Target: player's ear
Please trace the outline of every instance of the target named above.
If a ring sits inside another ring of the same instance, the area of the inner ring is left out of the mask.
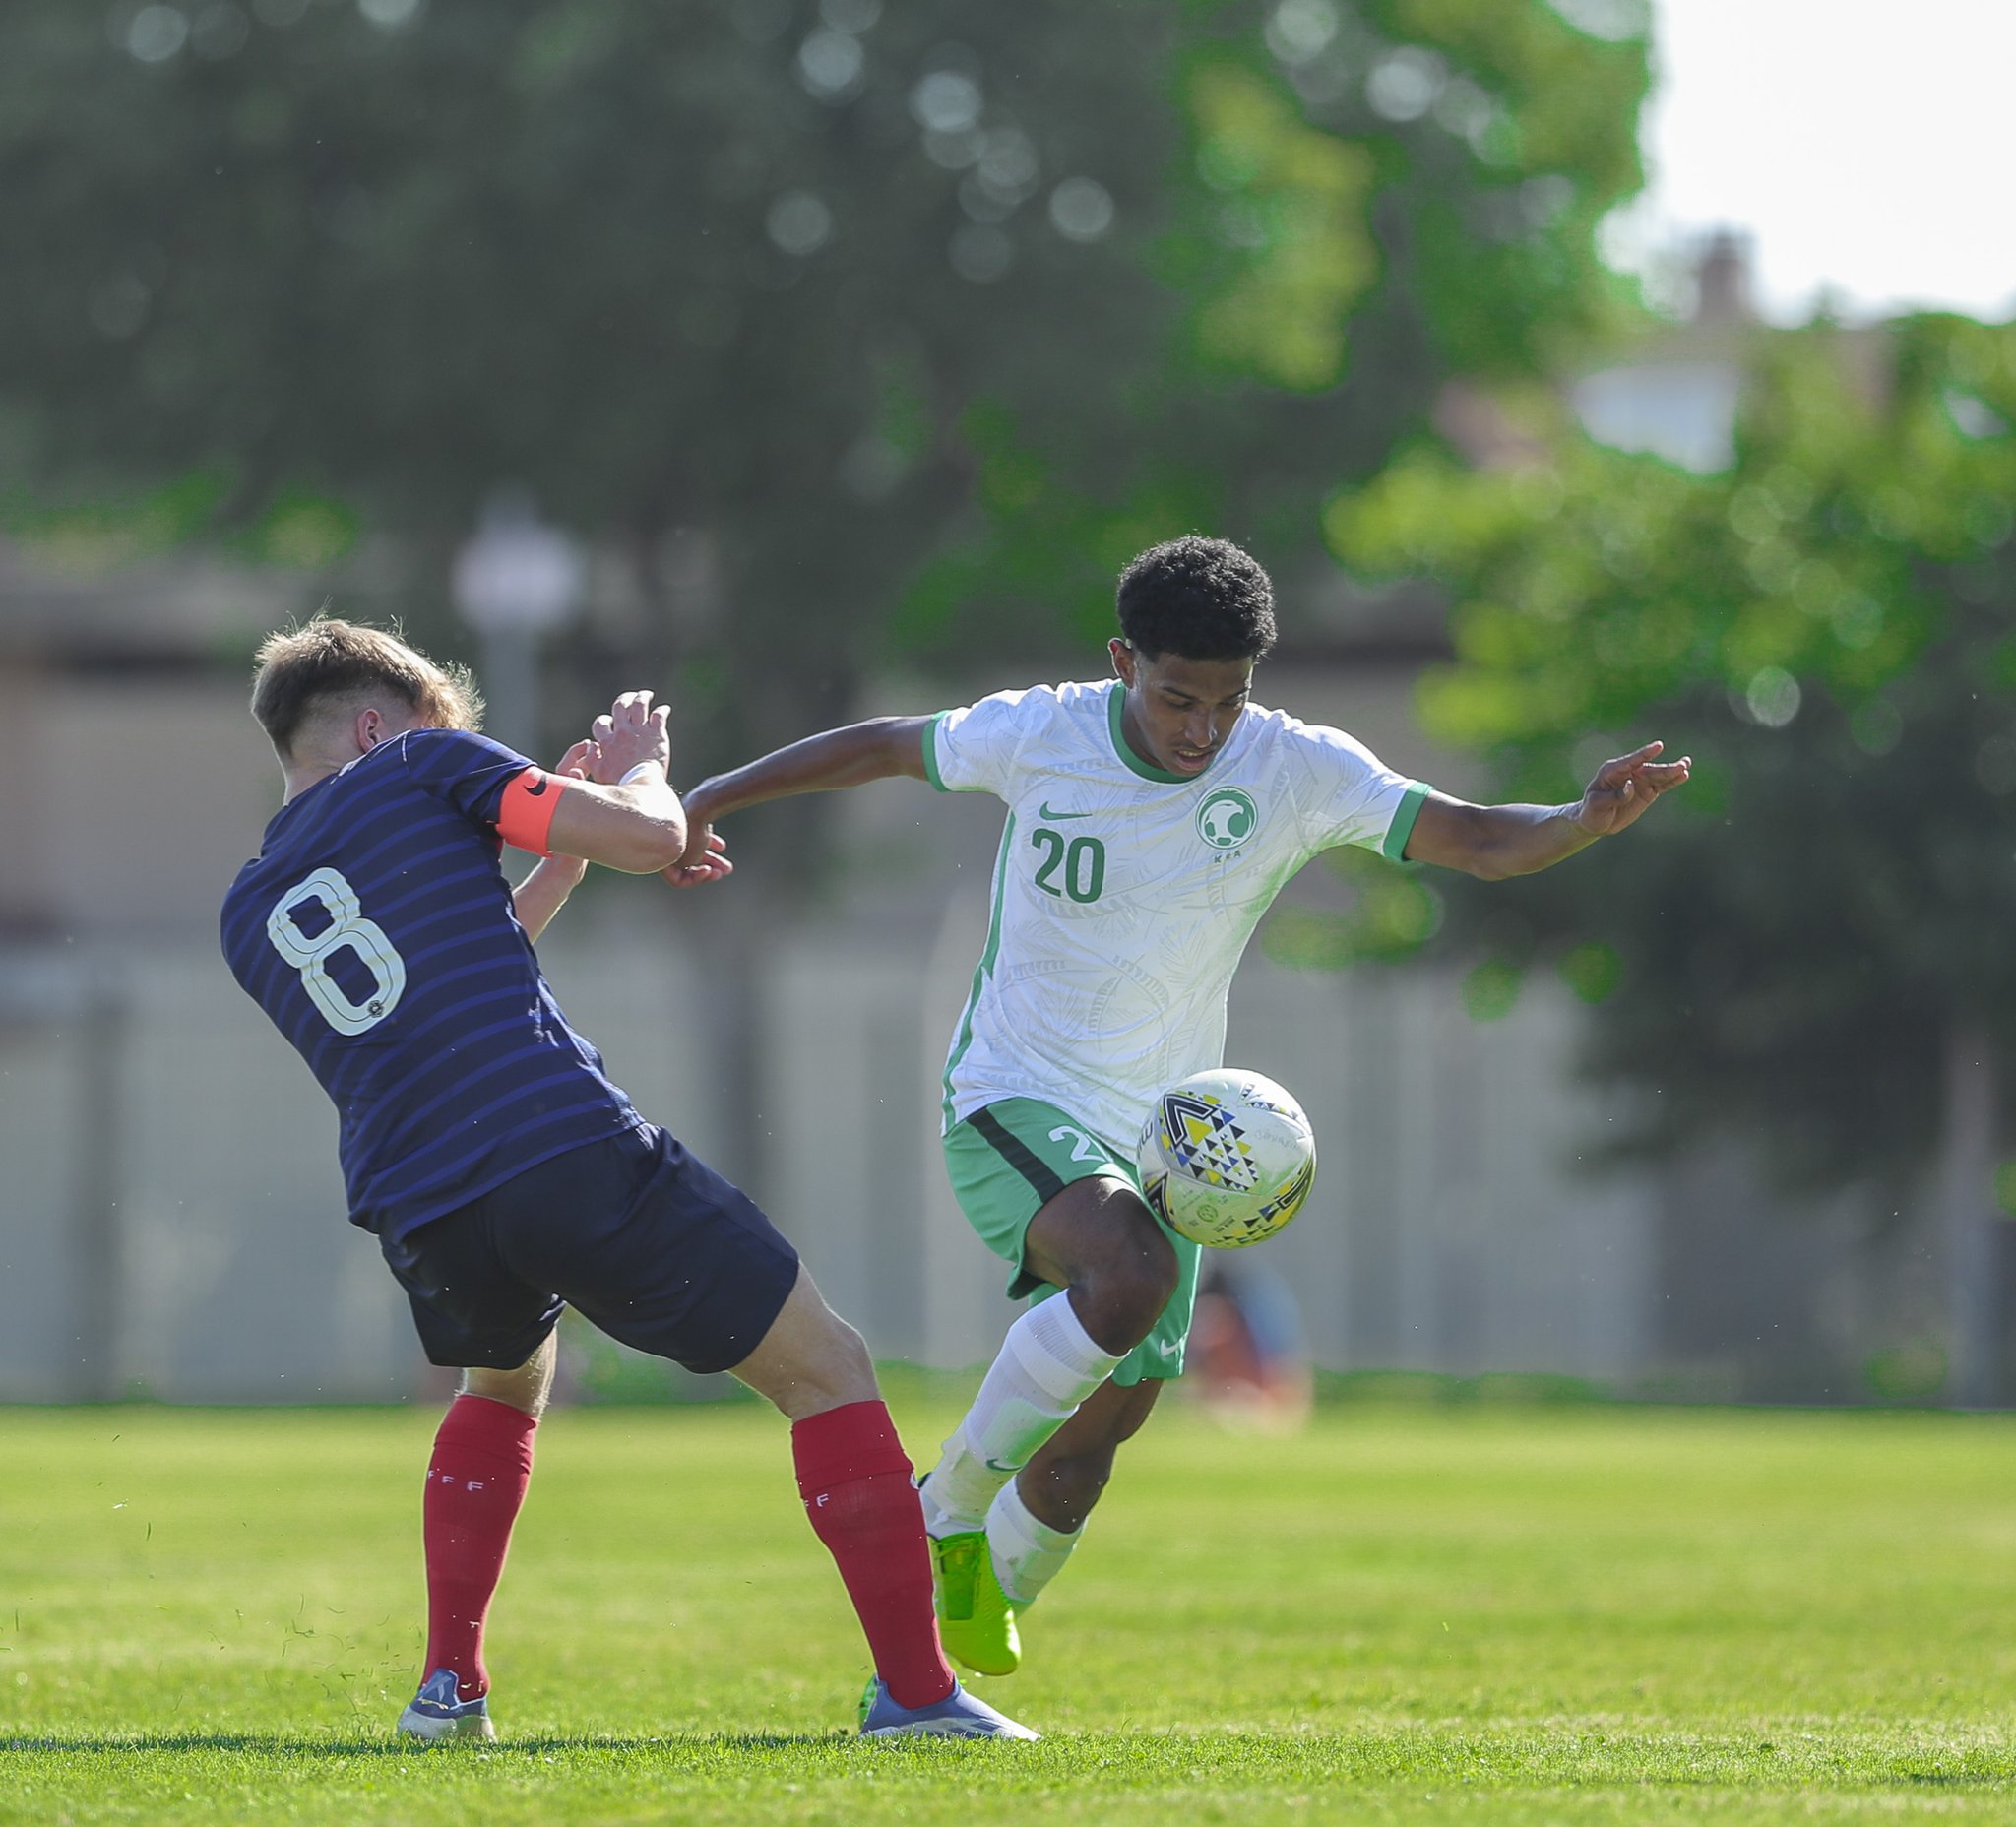
[[[1123,639],[1115,637],[1108,642],[1109,655],[1114,671],[1126,687],[1130,689],[1135,685],[1134,671],[1136,658],[1133,648]]]

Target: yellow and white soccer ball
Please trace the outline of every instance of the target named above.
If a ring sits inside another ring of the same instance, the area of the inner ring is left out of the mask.
[[[1283,1228],[1304,1204],[1316,1171],[1316,1149],[1310,1122],[1293,1097],[1276,1082],[1248,1070],[1225,1068],[1192,1075],[1161,1094],[1150,1111],[1137,1148],[1137,1166],[1145,1199],[1181,1235],[1213,1248],[1237,1248],[1260,1242]]]

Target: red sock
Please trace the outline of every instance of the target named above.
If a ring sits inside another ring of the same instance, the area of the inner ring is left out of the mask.
[[[878,1400],[847,1405],[794,1423],[791,1436],[799,1488],[815,1532],[834,1557],[867,1638],[876,1670],[900,1706],[921,1707],[949,1696],[956,1682],[942,1652],[932,1607],[930,1567],[920,1506],[911,1480],[913,1470],[884,1404]]]
[[[488,1692],[488,1677],[482,1662],[482,1637],[487,1609],[501,1575],[512,1529],[531,1478],[536,1418],[500,1401],[465,1394],[453,1401],[437,1433],[426,1479],[423,1518],[429,1619],[423,1677],[445,1668],[456,1671],[460,1698],[472,1699]]]

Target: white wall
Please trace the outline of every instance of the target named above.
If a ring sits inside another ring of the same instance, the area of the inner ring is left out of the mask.
[[[43,1400],[144,1387],[171,1401],[375,1400],[410,1391],[422,1371],[402,1300],[369,1239],[346,1225],[328,1101],[206,946],[87,973],[67,950],[0,972],[0,1280],[10,1323],[0,1330],[0,1400]],[[1315,1197],[1292,1228],[1255,1256],[1294,1285],[1318,1362],[1330,1365],[1629,1375],[1648,1354],[1653,1202],[1645,1182],[1585,1181],[1574,1172],[1575,1146],[1603,1117],[1565,1069],[1575,1027],[1571,1007],[1538,993],[1488,1028],[1468,1021],[1444,973],[1292,974],[1255,957],[1234,988],[1230,1057],[1282,1078],[1309,1107],[1324,1156]],[[802,935],[776,947],[761,998],[767,1139],[756,1179],[837,1308],[862,1326],[878,1354],[957,1366],[986,1358],[1006,1322],[1005,1270],[977,1245],[950,1203],[935,1145],[939,1062],[978,948],[985,908],[974,893],[951,903],[935,943],[894,950]],[[700,1140],[724,1131],[714,1039],[693,1016],[705,960],[659,937],[585,926],[545,948],[559,999],[649,1115]],[[113,1203],[111,1276],[90,1267],[105,1188]],[[116,1013],[94,1030],[81,1012],[95,980]],[[109,1333],[109,1361],[92,1362],[94,1328]]]

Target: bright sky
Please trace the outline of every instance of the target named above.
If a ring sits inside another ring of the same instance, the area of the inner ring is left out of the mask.
[[[1805,317],[1821,288],[1832,288],[1853,318],[1918,305],[2007,319],[2016,306],[2016,0],[1655,0],[1657,87],[1644,121],[1649,194],[1616,225],[1612,246],[1620,264],[1635,267],[1680,239],[1723,224],[1749,230],[1752,239],[1759,306],[1780,322]]]

